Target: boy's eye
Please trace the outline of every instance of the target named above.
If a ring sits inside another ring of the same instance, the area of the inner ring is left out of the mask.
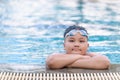
[[[80,40],[80,42],[86,42],[84,40]]]
[[[74,42],[74,40],[69,40],[69,42]]]

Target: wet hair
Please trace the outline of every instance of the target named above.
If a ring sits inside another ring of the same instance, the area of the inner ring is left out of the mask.
[[[69,32],[74,29],[79,30],[83,30],[87,32],[85,33],[88,33],[86,29],[84,27],[77,25],[71,25],[73,26],[69,26],[65,31],[64,33],[64,37],[65,39],[65,35]]]

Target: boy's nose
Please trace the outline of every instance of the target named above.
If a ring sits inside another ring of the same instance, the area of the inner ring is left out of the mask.
[[[79,47],[79,45],[75,45],[75,47]]]
[[[80,46],[79,43],[76,42],[74,45],[75,47],[79,47]]]

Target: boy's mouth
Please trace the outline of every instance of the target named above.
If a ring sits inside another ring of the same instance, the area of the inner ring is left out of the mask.
[[[72,51],[81,51],[81,49],[77,48],[73,48]]]
[[[72,52],[75,54],[80,54],[81,53],[81,49],[77,49],[79,48],[75,49],[73,47]]]

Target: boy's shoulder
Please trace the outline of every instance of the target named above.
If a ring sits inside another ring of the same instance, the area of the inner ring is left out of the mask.
[[[93,56],[102,55],[100,53],[96,53],[90,52],[91,53],[87,53],[87,55],[92,57]]]

